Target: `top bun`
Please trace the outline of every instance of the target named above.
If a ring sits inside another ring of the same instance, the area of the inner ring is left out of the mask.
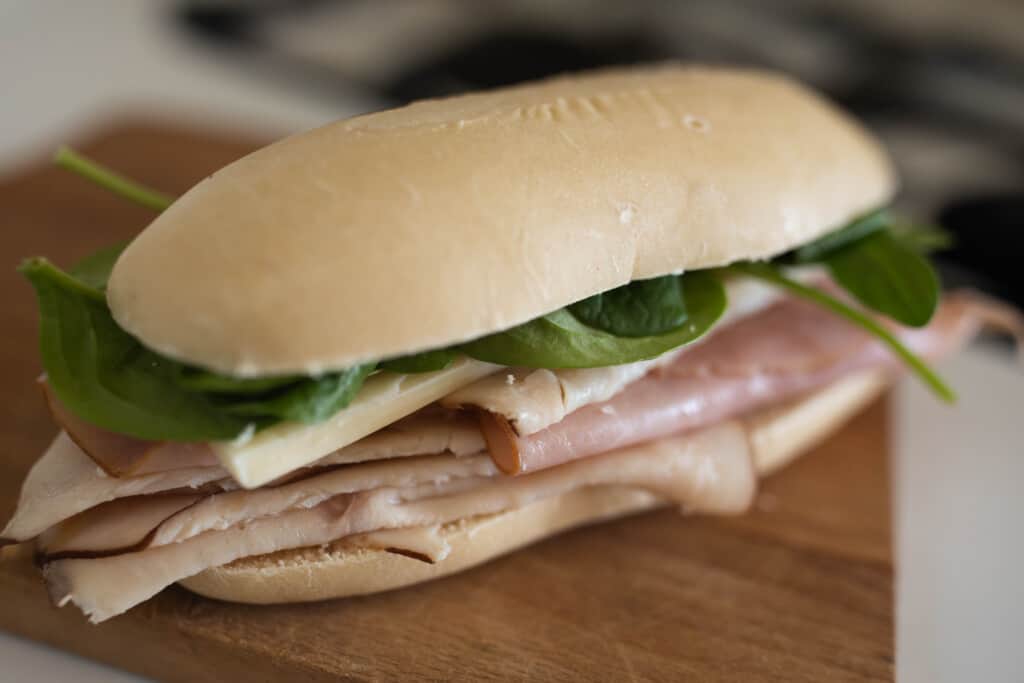
[[[893,169],[878,142],[841,111],[793,80],[760,70],[675,66],[597,72],[482,93],[429,101],[341,121],[278,142],[232,163],[198,184],[158,217],[121,255],[109,280],[108,299],[116,321],[150,347],[168,356],[234,375],[311,373],[452,344],[510,327],[632,280],[776,255],[807,242],[890,200],[895,184]]]

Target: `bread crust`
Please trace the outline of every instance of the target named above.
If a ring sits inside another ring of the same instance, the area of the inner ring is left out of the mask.
[[[429,101],[338,122],[281,141],[229,165],[194,187],[159,217],[124,251],[111,276],[107,297],[117,322],[151,348],[172,357],[235,375],[312,372],[453,344],[509,327],[630,280],[772,256],[806,242],[890,200],[896,185],[891,165],[877,141],[843,113],[805,87],[774,73],[738,69],[672,65],[565,77],[484,93]]]
[[[648,491],[617,486],[579,489],[517,509],[465,520],[443,527],[439,533],[451,550],[440,562],[430,563],[398,553],[350,545],[343,540],[326,548],[303,548],[253,557],[210,569],[180,582],[186,588],[202,595],[228,601],[261,604],[314,601],[379,592],[453,574],[571,528],[649,510],[665,503]],[[821,441],[877,397],[889,383],[885,372],[875,370],[856,373],[802,399],[756,413],[742,421],[747,433],[751,457],[758,474],[771,473]]]

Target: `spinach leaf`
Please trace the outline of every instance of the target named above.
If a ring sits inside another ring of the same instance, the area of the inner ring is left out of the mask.
[[[810,243],[796,249],[779,260],[798,264],[803,264],[821,261],[825,255],[888,227],[890,223],[889,214],[884,208],[862,216],[840,229],[827,234]]]
[[[117,259],[127,246],[129,242],[123,242],[102,249],[81,260],[69,269],[69,274],[84,284],[98,290],[105,290],[113,267]]]
[[[955,241],[952,234],[939,225],[927,223],[914,222],[896,219],[889,225],[889,232],[900,242],[911,249],[922,254],[926,254],[951,248]]]
[[[684,276],[668,276],[632,282],[606,292],[597,294],[569,306],[570,312],[585,325],[622,337],[643,337],[663,334],[679,327],[687,321],[687,310],[683,290]]]
[[[372,363],[317,377],[233,378],[184,365],[150,351],[116,324],[109,311],[101,289],[60,270],[43,258],[27,260],[20,269],[34,286],[40,306],[40,349],[50,385],[63,404],[80,418],[110,431],[149,440],[200,441],[232,439],[251,424],[261,427],[282,420],[317,422],[347,406],[374,367]],[[90,281],[99,283],[98,275]]]
[[[823,259],[835,281],[863,305],[906,325],[920,327],[928,323],[937,308],[940,292],[938,276],[926,258],[899,241],[887,231],[878,231],[825,255]]]
[[[251,421],[222,412],[204,395],[184,390],[175,381],[181,365],[151,352],[118,326],[111,316],[101,291],[61,271],[44,259],[36,258],[25,262],[20,269],[35,288],[40,308],[40,348],[49,383],[57,396],[74,414],[99,427],[143,439],[188,441],[231,439]]]
[[[237,378],[185,365],[151,352],[114,322],[103,295],[113,266],[127,244],[118,244],[102,250],[82,260],[66,273],[41,258],[27,260],[20,269],[35,288],[40,307],[40,350],[52,389],[69,410],[93,424],[115,432],[150,440],[194,441],[231,439],[252,423],[262,427],[280,420],[319,422],[348,405],[375,366],[367,364],[317,377],[292,376]],[[174,199],[127,178],[67,148],[60,148],[54,158],[57,165],[77,173],[111,191],[154,210],[165,210]],[[444,350],[393,361],[425,371],[446,367],[457,354]]]
[[[782,263],[820,263],[826,266],[835,281],[864,306],[906,325],[920,327],[928,323],[937,308],[940,292],[938,276],[928,260],[908,242],[919,230],[902,230],[902,238],[892,233],[894,222],[885,210],[866,215],[843,228],[827,235],[778,259]],[[928,238],[934,242],[934,233]]]
[[[353,367],[316,378],[308,378],[281,392],[262,398],[224,404],[223,409],[233,415],[301,422],[308,424],[319,422],[330,417],[348,405],[355,396],[366,378],[375,368],[375,364],[370,363]]]
[[[903,360],[910,369],[931,388],[934,393],[947,402],[954,402],[956,397],[951,388],[919,357],[906,347],[891,333],[871,317],[855,309],[825,293],[796,281],[784,275],[778,266],[766,263],[748,263],[730,265],[727,270],[761,279],[781,287],[797,295],[807,299],[845,318],[878,338]]]
[[[697,339],[710,329],[724,311],[726,304],[725,290],[715,274],[707,271],[697,271],[687,274],[681,290],[688,317],[682,326],[665,334],[640,337],[622,337],[585,325],[567,309],[562,309],[500,333],[493,334],[459,346],[461,350],[472,358],[504,365],[543,368],[577,368],[596,367],[628,363],[652,358]]]
[[[199,368],[182,366],[177,379],[178,384],[188,390],[198,392],[241,394],[263,393],[302,381],[305,377],[296,375],[248,378],[238,378],[216,373]],[[129,243],[125,242],[102,249],[83,259],[69,269],[68,274],[85,284],[97,290],[104,290],[115,262]]]
[[[459,355],[458,350],[447,348],[394,358],[377,364],[379,369],[402,374],[414,374],[438,371],[447,368]]]
[[[212,372],[204,369],[191,367],[183,367],[176,379],[177,383],[184,388],[191,391],[219,394],[234,394],[238,395],[261,394],[299,383],[309,378],[297,375],[285,376],[276,376],[245,378],[238,378]]]

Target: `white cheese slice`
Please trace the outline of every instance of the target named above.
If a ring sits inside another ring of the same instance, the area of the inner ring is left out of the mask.
[[[499,366],[462,357],[446,369],[437,372],[408,375],[381,373],[369,378],[351,404],[331,418],[313,425],[282,423],[261,431],[246,441],[219,442],[211,444],[221,463],[239,484],[247,488],[259,487],[276,478],[307,465],[334,451],[376,431],[464,386],[498,370]]]

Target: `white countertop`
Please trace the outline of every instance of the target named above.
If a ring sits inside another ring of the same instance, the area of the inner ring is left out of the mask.
[[[975,347],[940,368],[960,396],[954,407],[937,402],[919,383],[905,381],[896,393],[893,471],[897,554],[897,673],[900,681],[1012,683],[1024,680],[1024,650],[1019,641],[1024,631],[1024,583],[1021,579],[1024,555],[1021,533],[1024,516],[1024,366]]]
[[[1024,650],[1016,641],[1024,630],[1024,586],[1018,577],[1024,558],[1019,528],[1024,519],[1024,497],[1018,494],[1024,475],[1024,373],[1006,359],[974,348],[943,368],[961,396],[955,408],[939,404],[914,382],[905,382],[897,393],[894,474],[896,482],[897,566],[897,668],[900,680],[936,682],[974,680],[993,682],[1018,680],[1024,668]],[[0,2],[0,81],[5,87],[0,113],[0,173],[41,154],[116,112],[157,112],[164,118],[194,120],[268,134],[287,133],[366,109],[373,104],[353,97],[349,102],[320,101],[248,75],[173,36],[162,19],[167,2],[124,0]],[[38,644],[0,634],[1,680],[126,681],[140,679]]]

